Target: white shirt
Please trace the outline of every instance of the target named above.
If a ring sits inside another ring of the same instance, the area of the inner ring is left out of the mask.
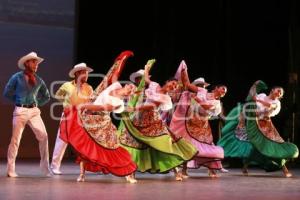
[[[204,88],[198,87],[197,97],[198,97],[200,101],[207,105],[212,105],[212,108],[208,110],[206,110],[207,114],[211,117],[213,116],[217,116],[222,112],[222,108],[220,100],[217,100],[215,99],[213,94],[212,93],[208,93],[206,89]]]
[[[124,105],[124,101],[121,99],[110,95],[110,92],[116,89],[118,89],[122,88],[121,84],[119,82],[115,82],[104,90],[98,95],[96,99],[93,103],[95,105],[106,105],[108,104],[116,107],[119,106],[121,106],[116,109],[112,111],[115,113],[119,113],[123,112],[125,108]]]
[[[281,109],[281,102],[277,99],[273,100],[268,97],[265,93],[260,93],[262,94],[259,94],[255,97],[258,99],[268,103],[272,105],[269,107],[264,106],[262,103],[258,102],[256,102],[257,107],[257,111],[259,115],[265,115],[263,116],[273,117],[279,113]]]
[[[158,102],[160,103],[159,108],[160,109],[163,111],[166,111],[172,109],[173,104],[172,103],[171,97],[169,95],[158,93],[157,91],[161,89],[160,85],[158,83],[151,81],[148,88],[145,90],[146,100],[145,104],[149,103],[153,103],[153,101]]]

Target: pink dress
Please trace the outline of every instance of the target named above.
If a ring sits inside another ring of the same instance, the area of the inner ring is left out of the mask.
[[[221,169],[222,167],[221,161],[224,157],[224,152],[222,147],[216,146],[214,145],[211,130],[209,123],[209,118],[215,115],[219,114],[219,104],[218,100],[212,100],[214,101],[207,100],[207,104],[213,103],[215,105],[215,109],[207,112],[200,108],[200,105],[196,101],[192,99],[189,92],[185,90],[182,94],[178,104],[176,108],[169,126],[171,131],[178,137],[182,137],[191,142],[195,146],[199,153],[194,157],[194,159],[188,162],[188,168],[199,168],[200,166],[204,166],[211,169]],[[199,99],[204,100],[208,95],[205,89],[201,88],[197,95]]]

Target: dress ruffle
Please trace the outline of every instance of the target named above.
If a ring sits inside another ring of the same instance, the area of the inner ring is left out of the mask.
[[[117,176],[125,176],[131,174],[136,170],[137,166],[132,160],[130,154],[124,148],[120,147],[113,149],[109,149],[102,146],[99,143],[95,142],[93,138],[89,136],[86,130],[81,126],[81,121],[80,123],[77,110],[74,106],[73,108],[64,110],[64,118],[61,122],[60,127],[60,138],[71,145],[75,150],[78,154],[79,158],[77,159],[86,161],[86,170],[97,172],[101,172],[105,174],[110,173]]]
[[[224,151],[224,155],[225,157],[238,158],[248,158],[253,150],[253,146],[249,141],[245,140],[240,140],[240,139],[236,137],[236,129],[239,123],[239,117],[240,113],[242,110],[242,105],[239,105],[233,109],[232,110],[227,116],[227,119],[223,128],[222,129],[222,134],[220,139],[217,144],[222,147],[223,147]]]
[[[190,168],[198,168],[202,166],[205,166],[212,169],[218,169],[222,168],[221,160],[224,158],[224,152],[222,147],[217,146],[212,143],[207,143],[198,140],[199,138],[190,133],[187,126],[187,116],[186,116],[188,112],[191,99],[189,92],[186,91],[182,94],[179,102],[173,115],[170,125],[170,130],[174,133],[176,137],[181,137],[188,141],[192,143],[195,148],[199,151],[190,163],[189,161],[188,166]],[[210,131],[209,122],[204,124],[208,126]]]
[[[125,126],[128,131],[126,134],[130,134],[129,136],[133,137],[136,141],[142,144],[142,148],[138,148],[135,146],[120,142],[131,153],[133,160],[137,163],[139,171],[144,172],[159,173],[163,173],[168,171],[172,169],[193,158],[197,151],[193,146],[193,145],[186,141],[182,138],[175,140],[170,134],[168,130],[164,128],[166,132],[162,133],[154,133],[157,131],[153,131],[153,135],[146,135],[142,132],[134,124],[131,120],[128,113],[123,113],[122,116],[123,122]],[[143,127],[146,128],[146,126]]]
[[[227,120],[222,130],[222,136],[217,145],[224,147],[225,157],[242,158],[245,164],[254,164],[259,166],[267,171],[274,171],[282,168],[288,159],[294,158],[298,157],[299,152],[297,146],[291,143],[283,141],[276,129],[272,123],[270,117],[266,123],[259,123],[256,111],[256,104],[252,100],[252,96],[256,94],[259,91],[266,88],[266,84],[261,81],[251,87],[251,89],[247,98],[246,117],[245,133],[247,134],[247,140],[242,140],[238,138],[236,133],[239,122],[239,116],[242,111],[244,105],[239,105],[232,110],[227,117]]]
[[[256,108],[255,104],[251,104],[247,110],[250,111],[246,113],[247,117],[251,119],[252,120],[247,120],[246,130],[248,134],[249,139],[251,142],[259,152],[268,157],[278,159],[284,159],[297,158],[299,154],[299,151],[296,145],[292,143],[286,142],[278,142],[270,139],[263,134],[259,128],[258,125],[256,114],[255,112]]]

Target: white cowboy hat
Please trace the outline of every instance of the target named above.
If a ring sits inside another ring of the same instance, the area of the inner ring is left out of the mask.
[[[205,87],[211,85],[208,83],[204,81],[206,80],[202,77],[196,79],[191,83],[195,85],[199,84],[203,84]]]
[[[135,79],[138,77],[140,77],[144,75],[144,71],[145,70],[142,69],[138,70],[138,71],[131,74],[129,78],[132,82],[135,82]]]
[[[93,71],[93,69],[87,66],[86,63],[80,63],[76,65],[75,65],[71,71],[70,69],[69,76],[72,78],[76,77],[75,76],[75,72],[77,72],[83,70],[87,70],[89,73]]]
[[[27,60],[31,60],[33,59],[38,61],[38,64],[40,64],[44,59],[40,57],[39,58],[35,52],[32,52],[22,57],[18,60],[18,66],[19,68],[24,70],[25,68],[24,64]]]

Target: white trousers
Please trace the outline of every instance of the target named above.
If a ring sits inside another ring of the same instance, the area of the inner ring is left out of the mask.
[[[60,170],[61,163],[65,152],[68,144],[66,143],[59,137],[60,133],[60,129],[58,129],[57,135],[55,143],[55,145],[52,157],[51,168],[56,170]],[[62,116],[63,118],[63,115]]]
[[[61,163],[65,152],[68,144],[63,141],[59,136],[60,134],[60,129],[58,129],[57,137],[56,138],[55,145],[52,157],[51,168],[53,169],[60,170]]]
[[[22,134],[26,124],[30,126],[36,137],[39,143],[39,148],[41,160],[40,161],[40,166],[43,173],[47,174],[49,171],[49,156],[48,141],[48,137],[45,126],[42,119],[40,114],[41,112],[38,107],[31,108],[15,107],[13,114],[13,125],[11,141],[8,148],[7,159],[8,160],[7,167],[7,173],[15,173],[15,163],[17,155]]]

